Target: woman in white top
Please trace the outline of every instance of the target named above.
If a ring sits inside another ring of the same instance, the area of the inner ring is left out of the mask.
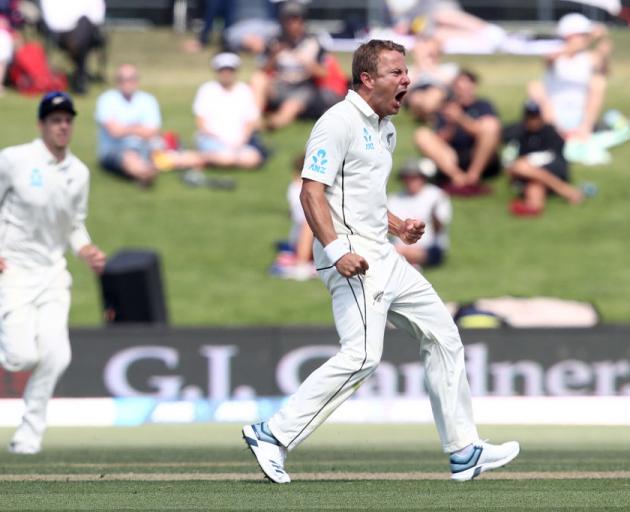
[[[606,86],[606,76],[608,60],[612,47],[606,28],[602,25],[594,25],[589,19],[578,13],[570,13],[561,18],[558,24],[557,32],[564,42],[560,50],[546,57],[547,68],[543,81],[534,82],[529,85],[529,96],[540,105],[546,121],[554,125],[564,138],[588,139],[601,112]]]

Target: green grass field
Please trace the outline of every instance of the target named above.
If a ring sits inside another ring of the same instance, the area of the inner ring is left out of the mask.
[[[266,272],[274,257],[274,242],[287,236],[289,225],[285,195],[292,160],[304,145],[312,123],[303,122],[264,137],[275,153],[263,170],[255,173],[238,173],[238,188],[234,193],[184,188],[176,174],[164,176],[153,190],[145,191],[107,176],[96,167],[93,110],[96,97],[104,88],[93,87],[89,95],[77,100],[79,112],[73,149],[92,169],[91,207],[88,225],[95,241],[111,254],[124,247],[151,247],[162,254],[171,316],[174,324],[249,325],[298,324],[331,324],[329,296],[318,281],[304,283],[286,282],[269,277]],[[552,200],[543,218],[532,220],[514,219],[506,211],[511,194],[505,177],[495,182],[493,196],[474,200],[456,200],[451,255],[445,267],[426,273],[445,301],[461,301],[507,294],[522,296],[544,295],[595,302],[606,322],[630,321],[630,268],[624,248],[630,238],[630,174],[627,164],[630,158],[630,144],[614,150],[614,162],[608,166],[574,169],[575,181],[593,181],[601,188],[598,196],[580,207],[570,207],[558,200]],[[197,87],[212,76],[208,68],[209,53],[190,55],[180,52],[181,38],[164,29],[144,32],[114,31],[110,38],[110,71],[124,60],[140,65],[143,87],[157,96],[162,106],[165,129],[176,130],[190,147],[194,125],[190,107]],[[505,122],[515,119],[524,98],[526,81],[540,76],[543,68],[538,58],[503,56],[457,58],[482,76],[481,93],[494,99]],[[35,100],[9,93],[0,100],[0,147],[20,143],[35,137]],[[71,258],[75,282],[71,320],[73,325],[93,325],[101,323],[99,291],[93,276]],[[630,95],[626,94],[630,76],[630,33],[619,31],[606,105],[630,114]],[[396,165],[415,153],[410,139],[415,125],[404,112],[395,119],[399,132]],[[242,76],[252,68],[249,60]],[[66,65],[57,54],[55,63]],[[348,68],[349,55],[341,56]]]
[[[286,467],[293,478],[291,485],[273,485],[263,479],[240,437],[240,425],[213,425],[122,428],[49,429],[44,452],[35,456],[15,456],[0,451],[0,510],[434,510],[627,510],[630,502],[630,432],[627,428],[605,427],[483,427],[480,433],[496,442],[513,438],[521,441],[522,455],[505,469],[484,474],[474,482],[458,483],[449,481],[446,457],[440,452],[434,427],[423,425],[375,426],[325,425],[289,457]],[[7,442],[12,431],[0,428],[0,445]]]

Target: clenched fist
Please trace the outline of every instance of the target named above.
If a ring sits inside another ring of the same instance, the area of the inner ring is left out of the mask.
[[[360,274],[364,274],[369,268],[367,261],[361,256],[357,254],[349,252],[344,255],[336,262],[335,266],[338,272],[343,276],[347,278]]]
[[[409,245],[416,243],[420,239],[424,233],[425,229],[425,223],[417,219],[405,219],[403,223],[399,229],[398,237],[405,243]]]

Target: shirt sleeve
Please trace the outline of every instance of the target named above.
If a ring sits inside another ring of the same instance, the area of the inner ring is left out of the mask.
[[[6,156],[4,152],[0,152],[0,204],[1,204],[11,185],[10,163]]]
[[[315,125],[307,142],[305,162],[302,172],[302,178],[320,182],[328,186],[333,184],[346,156],[349,143],[348,136],[350,129],[338,115],[323,115]]]
[[[97,123],[102,124],[106,123],[110,120],[112,115],[111,110],[108,99],[108,93],[103,93],[98,99],[96,105],[95,112],[94,116]]]
[[[198,90],[195,96],[192,109],[195,116],[200,117],[204,117],[204,109],[205,97],[207,96],[205,92],[206,88],[203,84]]]
[[[156,98],[149,95],[147,102],[146,110],[143,117],[143,124],[149,127],[155,128],[159,128],[162,124],[159,104]]]
[[[441,224],[446,225],[451,223],[452,217],[452,205],[450,200],[448,196],[444,193],[440,191],[438,195],[434,210],[434,214],[437,219]]]
[[[495,108],[492,103],[486,100],[478,100],[477,107],[478,117],[489,115],[497,117],[497,112]]]
[[[89,176],[85,182],[77,199],[75,213],[69,238],[69,244],[72,250],[75,255],[85,246],[91,243],[91,239],[85,225],[85,221],[87,216],[88,194],[89,186]]]

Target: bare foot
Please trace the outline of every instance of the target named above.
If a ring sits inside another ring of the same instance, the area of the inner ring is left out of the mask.
[[[584,193],[580,190],[578,189],[574,189],[568,196],[567,198],[570,204],[574,204],[574,205],[582,203],[584,201],[585,197]]]

